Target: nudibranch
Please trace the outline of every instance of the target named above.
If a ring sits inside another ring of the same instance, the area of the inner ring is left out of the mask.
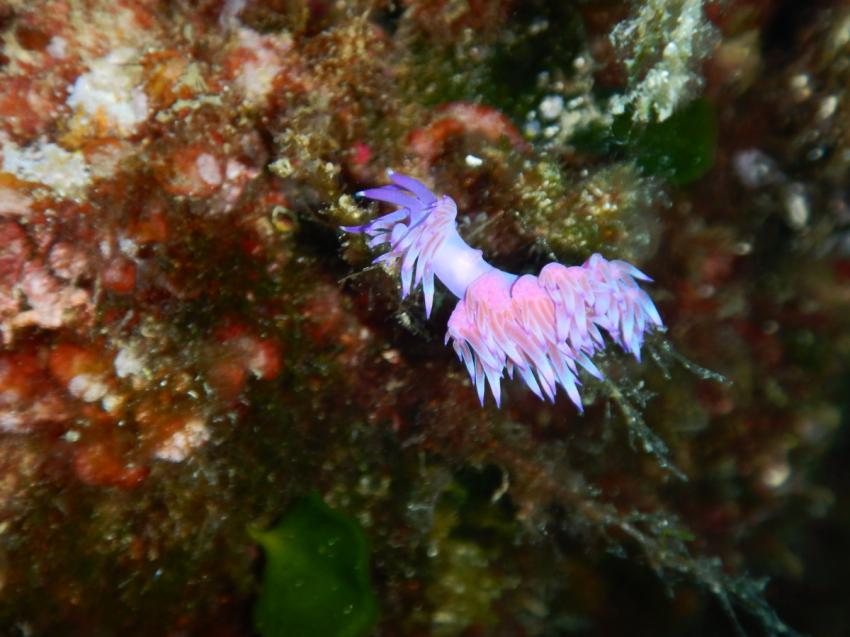
[[[645,335],[664,326],[650,296],[637,283],[652,280],[631,264],[593,254],[582,266],[567,266],[549,262],[537,275],[514,275],[488,264],[481,251],[466,244],[456,226],[457,206],[451,196],[437,196],[417,179],[390,171],[391,184],[358,192],[358,196],[396,206],[395,210],[360,226],[344,226],[345,231],[367,235],[370,249],[389,243],[390,249],[373,262],[399,265],[402,298],[422,286],[426,316],[430,318],[436,278],[459,300],[448,321],[446,338],[466,367],[482,404],[488,383],[498,407],[501,402],[501,379],[505,375],[512,379],[515,371],[536,396],[554,401],[559,384],[581,412],[579,367],[600,380],[603,375],[591,359],[605,347],[604,333],[638,360]]]

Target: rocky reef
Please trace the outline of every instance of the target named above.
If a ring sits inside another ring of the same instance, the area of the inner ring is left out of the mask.
[[[455,636],[806,634],[838,637],[846,632],[850,525],[847,416],[850,344],[850,9],[844,3],[767,0],[347,0],[5,0],[0,12],[0,635],[306,635]],[[453,297],[438,285],[427,321],[420,294],[402,300],[396,271],[372,263],[369,246],[339,228],[365,223],[387,209],[355,199],[355,192],[384,184],[390,167],[457,201],[459,233],[497,267],[523,275],[554,261],[575,266],[595,253],[633,263],[655,280],[649,289],[667,328],[648,336],[641,362],[611,347],[593,358],[604,379],[581,373],[583,414],[561,393],[553,405],[504,380],[501,407],[480,405],[466,372],[443,342]]]

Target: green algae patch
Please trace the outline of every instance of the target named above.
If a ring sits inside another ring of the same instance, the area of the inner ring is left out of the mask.
[[[684,185],[692,182],[703,176],[713,164],[717,135],[717,128],[714,110],[710,103],[702,98],[692,102],[663,121],[650,123],[633,138],[631,145],[639,165],[649,174],[661,177],[676,185]]]
[[[663,121],[653,121],[645,125],[634,123],[631,111],[627,111],[614,119],[610,126],[593,125],[579,131],[571,138],[571,143],[581,152],[602,156],[608,155],[621,159],[633,159],[646,175],[662,178],[674,185],[683,186],[691,183],[702,177],[713,166],[717,137],[717,123],[713,106],[706,99],[696,99]]]
[[[266,560],[261,591],[254,609],[254,627],[262,637],[308,637],[318,635],[330,637],[358,637],[368,634],[377,619],[377,604],[369,580],[368,545],[365,535],[356,521],[329,508],[318,495],[312,494],[299,501],[278,525],[266,531],[250,531],[252,538],[263,547]]]

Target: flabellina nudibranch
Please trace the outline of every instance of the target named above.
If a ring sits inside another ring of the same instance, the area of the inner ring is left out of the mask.
[[[603,376],[591,358],[605,347],[603,332],[639,361],[645,334],[664,327],[659,314],[649,295],[637,283],[652,280],[631,264],[593,254],[581,267],[549,263],[536,276],[528,274],[519,276],[498,269],[483,260],[482,251],[471,247],[461,238],[456,225],[457,207],[451,196],[437,196],[417,179],[389,171],[391,184],[358,192],[358,196],[394,205],[398,208],[363,225],[342,227],[349,232],[366,234],[370,249],[389,243],[390,250],[375,259],[374,263],[400,264],[402,299],[421,286],[424,294],[426,317],[430,317],[433,302],[435,277],[459,300],[448,321],[445,343],[450,343],[466,367],[483,406],[487,383],[499,407],[501,400],[501,378],[516,371],[531,391],[554,402],[558,383],[581,412],[583,408],[579,391],[578,366],[600,380]]]

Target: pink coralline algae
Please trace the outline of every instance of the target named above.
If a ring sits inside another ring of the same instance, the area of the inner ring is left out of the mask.
[[[456,224],[457,207],[453,199],[444,195],[438,197],[416,179],[390,171],[391,184],[357,193],[362,197],[394,205],[397,209],[364,225],[344,227],[346,231],[366,234],[370,249],[389,243],[391,249],[374,260],[400,266],[402,298],[421,286],[424,296],[426,315],[430,316],[433,303],[435,277],[459,300],[448,321],[446,343],[450,342],[461,361],[465,364],[482,404],[488,383],[497,405],[501,402],[501,379],[505,374],[512,379],[515,371],[536,396],[554,401],[558,384],[581,412],[579,367],[600,380],[603,376],[591,358],[605,347],[604,333],[639,360],[645,334],[664,327],[654,303],[637,282],[652,280],[631,264],[593,254],[583,265],[568,267],[555,262],[545,266],[538,275],[515,275],[495,268],[483,259],[482,252],[469,246],[459,235]]]

